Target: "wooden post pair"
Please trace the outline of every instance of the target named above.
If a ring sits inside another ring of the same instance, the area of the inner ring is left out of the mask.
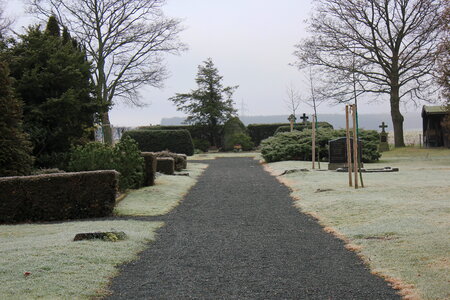
[[[361,187],[363,187],[361,170],[360,165],[361,158],[359,156],[358,146],[357,121],[357,107],[354,103],[353,105],[346,105],[346,131],[347,153],[347,161],[349,181],[349,186],[352,186],[352,171],[354,174],[354,186],[357,190],[359,186],[358,177],[358,170],[361,178]],[[349,121],[350,115],[351,113],[353,124],[352,132],[353,138],[353,163],[352,160],[352,151],[351,147]]]

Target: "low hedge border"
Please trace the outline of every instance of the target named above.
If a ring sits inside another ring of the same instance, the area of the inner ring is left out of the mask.
[[[4,177],[0,178],[0,223],[13,223],[35,221],[55,221],[73,219],[92,218],[110,216],[113,211],[118,184],[118,177],[119,173],[113,170],[50,174],[30,176]]]
[[[169,175],[173,175],[175,170],[175,161],[173,158],[169,157],[158,157],[157,160],[157,171],[164,174]]]
[[[141,155],[144,159],[144,186],[153,186],[155,183],[155,178],[157,170],[157,157],[154,153],[150,152],[142,152]]]

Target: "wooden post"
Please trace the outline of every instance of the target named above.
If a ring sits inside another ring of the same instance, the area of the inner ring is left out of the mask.
[[[315,169],[315,142],[316,136],[315,125],[315,121],[316,117],[314,114],[312,117],[312,169]]]
[[[349,126],[349,118],[350,106],[348,105],[347,104],[345,108],[346,118],[346,135],[347,155],[347,164],[348,170],[349,184],[350,188],[353,184],[352,183],[352,161],[350,137]]]
[[[356,119],[356,105],[352,105],[353,128],[353,160],[354,180],[354,185],[355,189],[358,189],[358,147]]]

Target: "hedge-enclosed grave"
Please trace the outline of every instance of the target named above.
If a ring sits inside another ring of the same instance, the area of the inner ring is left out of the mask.
[[[118,172],[111,170],[100,171],[69,173],[64,173],[30,176],[4,177],[0,178],[0,223],[12,223],[34,221],[49,221],[103,217],[111,215],[115,204],[115,200],[118,184]]]
[[[175,170],[175,160],[171,157],[158,157],[157,160],[157,172],[159,172],[168,175],[173,175]]]
[[[135,140],[138,144],[140,151],[145,152],[157,152],[166,150],[171,152],[183,154],[190,156],[194,154],[194,147],[190,133],[186,130],[134,130],[125,132],[122,138],[130,137]]]
[[[141,154],[144,159],[144,186],[153,186],[155,183],[155,178],[157,170],[157,158],[155,154],[151,152],[142,152]]]

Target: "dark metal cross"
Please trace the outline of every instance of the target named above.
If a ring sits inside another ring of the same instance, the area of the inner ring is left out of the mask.
[[[389,127],[388,126],[387,124],[386,126],[384,122],[381,123],[383,124],[378,127],[381,128],[383,133],[385,133],[385,128]]]
[[[302,119],[304,124],[306,124],[308,119],[309,119],[309,116],[308,118],[304,112],[301,118],[300,116],[300,119]]]

